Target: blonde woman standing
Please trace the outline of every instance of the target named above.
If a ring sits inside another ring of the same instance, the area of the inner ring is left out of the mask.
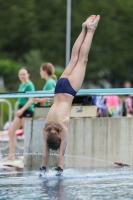
[[[41,78],[45,79],[46,81],[45,86],[44,84],[43,90],[54,90],[56,85],[56,82],[57,78],[55,74],[54,75],[55,70],[53,64],[49,62],[45,62],[47,63],[43,63],[40,68],[40,74]],[[34,98],[34,102],[39,103],[39,102],[42,103],[40,102],[44,103],[44,106],[48,106],[48,101],[49,103],[50,98]]]

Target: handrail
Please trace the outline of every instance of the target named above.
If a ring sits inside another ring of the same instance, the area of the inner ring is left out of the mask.
[[[0,99],[0,102],[4,102],[8,104],[9,110],[8,121],[11,122],[12,120],[12,106],[10,102],[8,100],[4,99]]]
[[[133,94],[133,88],[110,88],[106,89],[81,89],[77,92],[76,96],[89,95],[103,95],[101,96],[110,95],[116,95],[114,94],[120,95],[129,94]],[[49,91],[45,91],[41,90],[43,91],[26,92],[14,92],[4,93],[0,93],[0,98],[17,98],[22,97],[20,98],[25,97],[53,97],[54,95],[54,91],[48,90]]]
[[[21,150],[24,150],[24,146],[21,146],[18,144],[17,137],[15,137],[16,143],[16,147]],[[18,109],[18,101],[16,101],[14,107],[14,116],[17,111]]]
[[[17,111],[18,109],[18,101],[16,101],[14,107],[14,116]]]
[[[8,120],[10,123],[12,120],[12,106],[10,102],[8,100],[4,99],[0,99],[0,102],[6,102],[7,103],[9,107],[9,111]],[[1,147],[0,148],[0,153],[1,151],[1,150],[5,150],[9,148],[9,143],[5,143],[5,146]],[[21,150],[25,149],[24,148],[24,146],[21,147],[17,142],[17,138],[16,141],[16,147]],[[16,113],[18,104],[18,101],[16,101],[14,108],[14,115]]]
[[[10,102],[8,100],[4,99],[0,99],[0,103],[3,102],[3,103],[7,103],[9,110],[8,121],[11,122],[12,120],[12,106]],[[1,150],[5,150],[9,147],[9,143],[7,143],[4,147],[0,147],[0,152]]]

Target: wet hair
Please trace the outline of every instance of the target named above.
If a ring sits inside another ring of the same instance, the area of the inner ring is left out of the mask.
[[[28,68],[27,67],[24,67],[20,68],[19,72],[21,69],[25,69],[29,75],[30,73],[30,72]]]
[[[54,75],[55,70],[53,64],[48,62],[47,63],[43,63],[41,66],[41,68],[42,70],[48,72],[46,73],[54,79],[57,80],[57,78],[55,74]]]
[[[47,137],[47,145],[50,149],[54,150],[58,150],[60,146],[61,140],[55,133],[50,132]]]

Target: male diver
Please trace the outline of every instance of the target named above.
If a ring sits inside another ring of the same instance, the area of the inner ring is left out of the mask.
[[[58,161],[58,167],[54,169],[57,171],[57,175],[59,175],[63,173],[64,156],[67,145],[68,133],[68,126],[70,118],[70,114],[72,102],[78,90],[80,89],[84,79],[87,64],[88,60],[88,55],[91,45],[94,33],[98,24],[100,17],[99,15],[91,15],[82,25],[82,30],[75,43],[72,49],[72,52],[70,61],[67,67],[59,79],[56,85],[55,89],[54,102],[50,109],[46,119],[45,121],[45,125],[43,130],[44,132],[44,146],[42,160],[42,167],[40,168],[41,172],[41,173],[45,173],[50,153],[49,149],[58,150],[59,148]]]

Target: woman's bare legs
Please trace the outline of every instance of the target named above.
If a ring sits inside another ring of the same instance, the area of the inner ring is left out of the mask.
[[[81,46],[84,41],[87,31],[87,22],[88,18],[82,25],[82,30],[80,34],[74,44],[72,50],[71,57],[70,61],[68,65],[61,76],[62,77],[67,77],[69,76],[76,65],[79,57],[79,53]],[[93,20],[95,16],[93,15],[91,17]]]
[[[8,160],[14,160],[15,158],[15,154],[14,156],[15,150],[15,140],[14,135],[15,137],[15,131],[22,126],[22,119],[21,119],[17,117],[15,117],[13,121],[9,130],[9,154],[10,154],[8,158]]]
[[[80,88],[83,82],[85,74],[87,64],[88,60],[88,55],[91,45],[94,33],[99,21],[100,17],[98,14],[97,16],[93,17],[94,18],[90,17],[87,20],[87,33],[83,43],[81,46],[79,54],[79,57],[77,63],[75,67],[72,71],[68,78],[70,82],[71,85],[75,91],[78,91]]]
[[[24,124],[26,120],[32,120],[32,118],[25,117],[23,118],[22,119],[22,126],[24,130]],[[24,161],[24,156],[17,156],[17,159],[19,159],[23,161]]]
[[[21,118],[15,117],[11,126],[9,130],[9,154],[10,154],[8,158],[8,160],[15,160],[15,154],[14,156],[15,150],[15,138],[14,138],[16,130],[18,130],[21,126],[24,127],[24,124],[25,120],[30,120],[33,118],[26,118],[28,117],[24,118]]]

